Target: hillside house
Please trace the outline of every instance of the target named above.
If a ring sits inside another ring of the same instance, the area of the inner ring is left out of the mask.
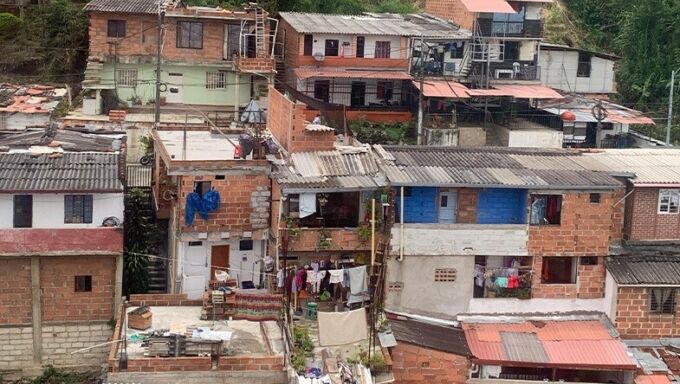
[[[112,109],[117,99],[130,105],[147,105],[155,101],[156,58],[158,47],[158,13],[164,11],[162,39],[161,100],[163,104],[203,106],[208,110],[238,110],[254,98],[266,99],[266,87],[275,72],[270,39],[275,33],[275,28],[271,28],[267,13],[257,6],[234,11],[216,8],[186,6],[181,2],[164,1],[159,11],[159,2],[152,0],[137,0],[130,2],[113,2],[105,0],[92,0],[85,6],[89,19],[90,47],[88,63],[83,86],[90,93],[83,103],[86,113],[98,114]]]
[[[30,85],[0,84],[0,131],[21,131],[31,127],[36,127],[45,128],[49,124],[52,111],[56,108],[67,93],[66,88],[57,88],[45,85]]]
[[[3,351],[0,361],[0,371],[20,371],[50,364],[57,367],[78,366],[99,367],[106,359],[107,347],[103,346],[76,353],[80,349],[107,342],[112,333],[108,322],[116,316],[116,308],[120,305],[122,294],[124,198],[123,193],[124,170],[120,139],[94,137],[75,133],[62,142],[44,132],[20,134],[21,138],[3,137],[0,142],[0,239],[0,341]]]
[[[540,59],[541,81],[544,85],[569,93],[597,95],[605,95],[615,93],[616,89],[614,67],[619,57],[613,55],[574,48],[564,45],[541,43],[541,54]]]

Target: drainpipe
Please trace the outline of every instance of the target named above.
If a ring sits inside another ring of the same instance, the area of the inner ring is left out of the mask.
[[[400,188],[400,252],[398,260],[399,262],[403,262],[404,252],[404,188],[402,185]]]
[[[277,272],[280,267],[279,266],[279,249],[281,232],[280,227],[282,212],[284,196],[282,194],[279,199],[279,210],[277,219],[276,230],[276,242],[275,259],[275,263]]]

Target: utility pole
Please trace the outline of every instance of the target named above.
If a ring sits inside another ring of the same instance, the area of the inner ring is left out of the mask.
[[[420,43],[420,52],[419,85],[420,89],[419,90],[418,105],[417,128],[417,145],[423,145],[423,105],[424,83],[424,68],[425,60],[423,48],[424,48],[424,40],[421,34]],[[428,53],[429,55],[429,48]]]
[[[156,73],[155,90],[155,104],[154,127],[156,130],[160,123],[160,96],[161,74],[161,57],[162,51],[163,31],[163,27],[165,12],[163,0],[158,0],[158,18],[157,41]]]
[[[671,74],[671,79],[669,99],[668,118],[667,122],[666,139],[665,141],[666,145],[670,145],[671,139],[671,131],[673,119],[673,106],[674,86],[676,70],[673,70]]]

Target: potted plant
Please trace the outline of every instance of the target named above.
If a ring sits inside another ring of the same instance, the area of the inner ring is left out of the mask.
[[[361,244],[363,245],[367,243],[371,236],[371,230],[370,226],[366,223],[362,223],[357,229],[358,233],[358,237]]]
[[[329,249],[331,246],[331,240],[330,233],[326,229],[322,228],[319,233],[319,237],[318,248],[321,249]]]

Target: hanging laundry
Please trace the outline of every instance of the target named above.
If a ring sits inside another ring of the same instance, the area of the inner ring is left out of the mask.
[[[506,277],[498,277],[496,280],[496,285],[500,288],[507,288],[508,286],[508,278]]]
[[[368,339],[366,314],[366,310],[362,308],[353,311],[343,312],[318,312],[317,316],[319,333],[319,344],[322,346],[344,345]]]
[[[192,226],[194,219],[196,213],[200,213],[199,214],[203,220],[208,220],[208,211],[205,205],[205,201],[198,193],[192,192],[187,195],[187,198],[185,210],[185,221],[188,226]]]
[[[210,212],[216,211],[219,208],[220,204],[220,193],[213,189],[204,194],[203,198],[205,205],[206,209]]]
[[[350,283],[350,290],[351,294],[356,295],[363,293],[368,291],[368,284],[367,277],[366,266],[361,266],[349,269]]]
[[[344,270],[340,269],[338,270],[330,270],[327,272],[331,275],[329,283],[331,284],[341,283],[343,280],[343,271]]]
[[[316,203],[317,201],[315,193],[304,193],[299,195],[299,217],[302,218],[307,217],[311,215],[316,213]]]

